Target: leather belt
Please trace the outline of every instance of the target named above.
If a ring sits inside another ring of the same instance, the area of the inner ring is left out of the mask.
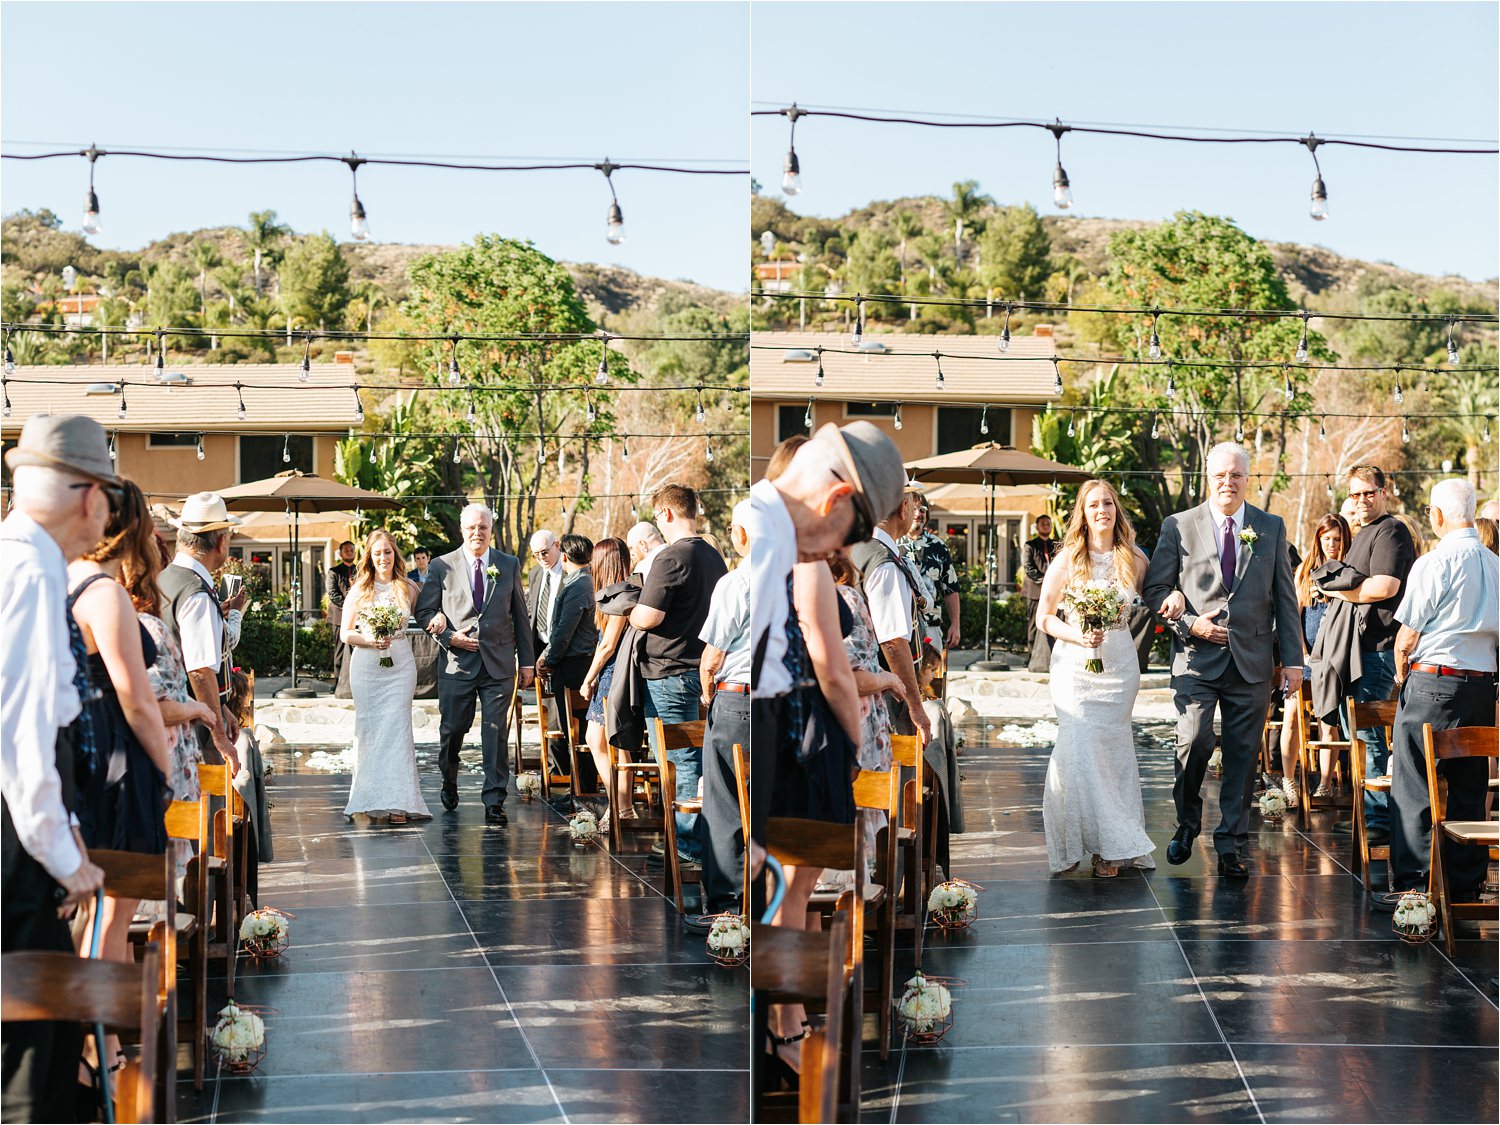
[[[725,682],[716,682],[715,687],[715,692],[749,693],[750,689],[748,684],[723,681]]]
[[[1478,680],[1491,679],[1495,677],[1495,672],[1483,672],[1460,669],[1435,664],[1421,663],[1414,663],[1410,666],[1412,671],[1422,672],[1436,675]]]

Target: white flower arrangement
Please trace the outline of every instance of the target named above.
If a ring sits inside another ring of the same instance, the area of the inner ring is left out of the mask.
[[[232,999],[219,1013],[219,1018],[211,1033],[211,1042],[225,1062],[232,1065],[253,1065],[258,1062],[265,1044],[265,1030],[263,1021],[254,1012],[241,1008]]]
[[[1287,802],[1283,791],[1276,788],[1268,788],[1261,796],[1259,800],[1260,811],[1265,818],[1274,820],[1283,817],[1287,808]]]
[[[485,568],[485,573],[490,580],[497,580],[499,575],[499,569],[494,565],[490,565]]]
[[[262,908],[246,914],[241,923],[238,935],[244,949],[255,958],[273,958],[279,955],[289,942],[289,915],[271,908]]]
[[[599,832],[597,819],[591,811],[584,810],[575,814],[568,822],[568,831],[574,843],[580,846],[589,842],[596,838]]]
[[[906,982],[902,995],[896,1003],[896,1010],[908,1037],[942,1037],[951,1021],[952,1009],[951,993],[945,986],[918,973]]]
[[[1430,938],[1432,926],[1437,917],[1437,909],[1426,893],[1412,891],[1402,895],[1393,914],[1393,930],[1405,940],[1419,943]]]
[[[1257,532],[1252,528],[1246,526],[1237,533],[1237,541],[1246,549],[1247,555],[1253,555],[1253,549],[1259,537]]]
[[[750,929],[743,915],[725,914],[715,919],[707,936],[707,948],[716,961],[727,966],[742,964],[748,951]]]
[[[529,771],[517,775],[516,781],[517,791],[524,800],[530,800],[541,793],[542,787],[542,780],[540,774],[534,771]]]
[[[981,888],[961,880],[950,880],[934,885],[927,902],[927,907],[937,925],[944,930],[957,930],[965,928],[977,918],[977,895]]]

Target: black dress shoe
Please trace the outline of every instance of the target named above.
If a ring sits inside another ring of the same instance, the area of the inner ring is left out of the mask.
[[[1374,827],[1367,829],[1366,839],[1369,846],[1384,846],[1389,844],[1390,840],[1390,833],[1387,828]]]
[[[502,803],[497,805],[486,806],[485,822],[503,826],[509,823]]]
[[[1220,876],[1235,878],[1248,878],[1250,873],[1246,864],[1238,855],[1231,853],[1221,853],[1218,860],[1218,872]]]
[[[440,794],[441,804],[446,811],[454,811],[460,801],[456,784],[443,784]]]
[[[1186,862],[1191,855],[1192,847],[1192,839],[1180,828],[1168,845],[1166,855],[1168,863],[1172,865],[1180,865]]]

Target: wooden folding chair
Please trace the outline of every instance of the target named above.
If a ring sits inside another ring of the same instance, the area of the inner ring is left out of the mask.
[[[748,793],[749,769],[747,754],[742,744],[734,743],[732,749],[732,756],[743,846],[741,910],[749,912],[751,878],[750,821],[750,809]]]
[[[1500,732],[1493,726],[1434,730],[1430,724],[1423,724],[1423,737],[1431,823],[1430,892],[1437,905],[1447,954],[1451,957],[1455,952],[1454,920],[1459,919],[1500,920],[1496,902],[1451,901],[1443,855],[1445,839],[1457,844],[1485,848],[1487,858],[1490,849],[1500,846],[1500,823],[1492,820],[1456,821],[1447,819],[1447,781],[1437,773],[1437,762],[1479,757],[1494,759],[1500,756]]]
[[[634,754],[611,743],[607,743],[608,764],[606,785],[610,811],[610,832],[612,849],[622,851],[626,835],[654,835],[663,829],[663,820],[656,810],[666,802],[653,798],[653,790],[661,791],[660,769],[653,755],[647,752],[647,759],[638,759]],[[628,791],[633,798],[637,784],[641,785],[648,809],[648,815],[622,818],[617,795],[622,774]]]
[[[178,933],[188,941],[189,979],[193,989],[190,1019],[192,1031],[194,1084],[196,1089],[202,1089],[205,1063],[204,1030],[207,1024],[207,985],[209,930],[212,907],[208,886],[208,860],[212,840],[208,801],[202,799],[193,802],[173,801],[164,816],[168,839],[189,841],[199,853],[188,861],[183,899],[187,906],[186,916],[194,918],[194,926],[189,934]]]
[[[935,840],[929,841],[926,823],[935,789],[930,783],[919,735],[893,735],[891,736],[894,770],[912,770],[912,776],[902,783],[897,815],[892,822],[897,844],[898,872],[902,878],[902,886],[890,888],[896,897],[894,925],[897,931],[912,931],[914,968],[921,969],[926,919],[927,882],[932,872],[925,859],[928,848],[935,846]]]
[[[695,865],[684,865],[678,855],[675,813],[702,814],[702,801],[700,797],[677,799],[676,794],[676,767],[668,755],[668,751],[703,746],[705,723],[702,719],[681,723],[664,724],[658,717],[647,718],[662,791],[664,841],[664,894],[673,898],[679,913],[685,913],[683,883],[702,884],[702,869]]]
[[[163,1062],[162,1072],[166,1085],[175,1085],[178,1021],[178,939],[191,940],[197,930],[197,920],[193,915],[177,911],[175,856],[170,848],[163,857],[107,850],[92,850],[88,858],[104,872],[104,893],[107,898],[165,901],[165,915],[162,919],[133,921],[129,931],[130,941],[140,950],[152,945],[159,950],[158,1008],[160,1036],[157,1048]],[[157,1091],[158,1104],[172,1111],[176,1102],[163,1087]],[[168,1112],[162,1119],[169,1122],[175,1118]]]
[[[141,1051],[113,1079],[117,1122],[171,1121],[176,1115],[173,1106],[158,1100],[157,1091],[164,1088],[169,1103],[175,1098],[175,1084],[163,1074],[165,1061],[158,1050],[162,1019],[159,1004],[162,953],[153,945],[147,945],[138,964],[86,959],[71,953],[47,951],[17,951],[0,955],[0,1022],[48,1021],[103,1025],[118,1032],[138,1032]]]
[[[826,931],[809,931],[752,923],[751,977],[757,1021],[763,1029],[765,1009],[772,1004],[797,1003],[825,1015],[825,1025],[810,1032],[802,1042],[801,1067],[795,1097],[769,1093],[756,1082],[752,1120],[821,1123],[858,1121],[860,1052],[856,1030],[854,1050],[847,1049],[846,1029],[855,1022],[849,1010],[859,995],[859,987],[847,971],[847,951],[851,943],[848,920],[840,915]],[[763,1050],[759,1041],[753,1051]]]
[[[238,928],[244,913],[245,889],[244,848],[237,846],[242,833],[238,830],[243,821],[243,802],[233,785],[231,771],[227,763],[215,765],[199,762],[198,769],[203,803],[218,797],[225,805],[212,811],[211,852],[201,850],[198,859],[206,865],[210,894],[200,915],[200,923],[209,927],[207,954],[210,958],[224,957],[227,995],[233,995],[239,939]]]
[[[571,794],[575,799],[586,796],[600,797],[599,787],[606,780],[599,776],[594,766],[586,738],[588,701],[577,690],[568,688],[559,699],[559,711],[563,718],[563,726],[568,732],[568,744]],[[584,775],[593,775],[595,788],[588,790],[583,788]]]
[[[1390,772],[1381,777],[1371,778],[1366,775],[1367,750],[1358,730],[1380,727],[1384,729],[1387,746],[1391,747],[1397,704],[1395,700],[1356,703],[1352,697],[1347,697],[1347,704],[1350,721],[1350,759],[1353,784],[1352,813],[1352,863],[1357,864],[1362,884],[1369,890],[1369,870],[1372,859],[1389,863],[1390,845],[1371,845],[1368,840],[1365,812],[1364,793],[1384,792],[1389,797],[1391,782]]]
[[[554,725],[547,703],[548,698],[554,698],[554,693],[543,689],[543,680],[539,677],[535,684],[535,704],[534,721],[540,737],[539,766],[545,794],[551,797],[554,787],[563,787],[571,794],[573,787],[573,776],[571,772],[557,772],[568,762],[574,740],[566,689],[556,698],[557,725]],[[565,749],[556,762],[550,748],[554,739],[563,741]]]
[[[1310,829],[1312,812],[1337,809],[1345,806],[1335,796],[1317,797],[1313,777],[1323,749],[1328,748],[1335,752],[1330,762],[1330,773],[1339,773],[1339,752],[1348,748],[1350,744],[1347,740],[1324,740],[1312,737],[1316,719],[1312,712],[1311,685],[1304,680],[1299,692],[1296,708],[1291,711],[1296,727],[1295,733],[1296,757],[1293,766],[1296,777],[1299,800],[1299,825],[1305,831]],[[1331,785],[1331,779],[1319,776],[1320,783]]]

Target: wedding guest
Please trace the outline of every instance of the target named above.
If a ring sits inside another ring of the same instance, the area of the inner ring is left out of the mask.
[[[1301,620],[1304,651],[1304,679],[1318,692],[1327,667],[1323,662],[1310,663],[1307,658],[1312,651],[1329,604],[1327,596],[1315,587],[1313,574],[1331,560],[1341,560],[1347,554],[1352,538],[1348,525],[1340,515],[1330,512],[1320,520],[1315,529],[1311,548],[1294,573]],[[1332,766],[1336,748],[1330,744],[1339,740],[1339,733],[1333,724],[1319,721],[1320,737],[1319,784],[1313,796],[1321,800],[1332,796]],[[1283,770],[1282,785],[1289,807],[1296,807],[1299,800],[1290,766],[1297,756],[1298,723],[1284,721],[1281,730],[1280,751]]]
[[[630,576],[630,558],[628,546],[616,536],[595,543],[591,557],[591,569],[595,590],[594,624],[597,637],[592,660],[579,691],[589,702],[586,739],[600,779],[609,778],[609,757],[605,706],[610,694],[622,639],[628,627],[628,615],[603,613],[599,603],[618,586],[626,584]],[[614,803],[622,818],[635,816],[629,779],[623,774],[618,777]],[[607,820],[601,823],[601,830],[607,827]]]
[[[89,687],[83,641],[67,605],[67,563],[98,543],[111,512],[110,492],[118,489],[105,432],[95,421],[78,416],[36,415],[25,424],[16,447],[6,452],[5,465],[12,470],[11,512],[0,525],[0,613],[12,640],[0,655],[0,869],[4,892],[0,897],[0,951],[37,950],[73,952],[73,941],[59,913],[87,900],[103,883],[103,872],[90,862],[75,825],[77,767],[90,763],[94,752],[86,721],[78,723]],[[0,1029],[0,1117],[15,1122],[76,1121],[77,1068],[83,1041],[78,1023],[6,1022]]]
[[[1415,561],[1407,577],[1405,595],[1395,614],[1400,626],[1394,649],[1396,678],[1402,687],[1393,736],[1391,807],[1392,821],[1389,892],[1372,899],[1377,909],[1393,911],[1403,891],[1427,888],[1432,843],[1423,726],[1439,730],[1494,724],[1498,641],[1500,637],[1500,559],[1481,544],[1474,526],[1475,490],[1466,479],[1450,478],[1433,485],[1427,516],[1438,541],[1432,552]],[[1481,757],[1438,762],[1437,771],[1447,782],[1446,815],[1456,821],[1484,821],[1488,794],[1488,762]],[[1457,844],[1441,841],[1450,901],[1477,901],[1488,871],[1488,849]]]
[[[79,812],[84,841],[90,848],[158,855],[166,853],[168,842],[163,813],[172,794],[165,777],[171,766],[166,732],[148,673],[158,654],[120,578],[123,560],[129,556],[133,570],[143,570],[159,558],[154,541],[154,526],[144,497],[135,483],[125,480],[100,542],[68,568],[72,611],[85,643],[93,696],[86,704],[99,763],[82,795]],[[100,950],[89,948],[90,921],[77,928],[81,954],[119,962],[133,962],[128,933],[139,900],[107,896],[103,901]],[[115,1037],[107,1039],[108,1066],[124,1060]],[[84,914],[91,921],[94,904],[88,902]]]
[[[1393,518],[1401,524],[1409,534],[1414,548],[1415,556],[1419,558],[1426,553],[1428,548],[1423,533],[1417,522],[1411,515],[1404,513],[1392,513]]]
[[[228,687],[224,613],[210,575],[227,560],[230,529],[243,522],[228,512],[222,497],[206,491],[187,497],[180,516],[168,522],[178,530],[177,552],[171,564],[164,568],[158,580],[162,595],[161,617],[178,640],[193,697],[214,712],[215,722],[198,727],[203,759],[213,765],[221,760],[230,763],[235,774],[240,768],[233,744],[238,734],[238,724],[224,703]]]
[[[527,609],[532,628],[535,651],[540,652],[548,640],[551,617],[551,608],[564,577],[561,549],[556,534],[544,529],[533,533],[530,542],[530,550],[535,563],[527,577]]]
[[[554,696],[565,690],[579,691],[590,667],[598,637],[594,621],[595,591],[590,570],[594,546],[585,536],[570,534],[562,537],[557,547],[564,575],[548,613],[548,633],[542,638],[544,645],[537,658],[538,675],[547,675]]]
[[[1363,518],[1359,505],[1351,495],[1345,499],[1341,506],[1339,514],[1343,518],[1350,529],[1351,536],[1357,535],[1359,531],[1363,526]]]
[[[909,525],[913,493],[906,491],[897,507],[877,523],[871,539],[852,548],[850,558],[863,575],[861,588],[867,600],[880,648],[882,666],[896,674],[903,684],[902,690],[888,697],[894,732],[908,734],[920,730],[925,740],[931,733],[921,702],[915,670],[918,603],[916,581],[896,548],[894,535]]]
[[[960,627],[960,607],[958,574],[947,545],[928,529],[931,504],[923,493],[914,490],[911,524],[897,544],[902,557],[907,561],[911,573],[921,585],[926,607],[922,615],[924,638],[941,651],[956,647],[959,641]],[[942,622],[945,610],[949,622],[945,631]]]
[[[1021,593],[1024,600],[1027,622],[1027,650],[1033,649],[1036,637],[1036,609],[1040,598],[1042,582],[1057,548],[1057,542],[1052,536],[1052,521],[1049,515],[1043,514],[1036,519],[1034,526],[1037,534],[1024,544],[1022,560],[1023,580]]]
[[[626,541],[631,553],[632,563],[632,572],[639,575],[643,584],[657,555],[666,548],[667,543],[657,525],[648,521],[643,521],[636,524],[627,532]]]
[[[704,859],[703,874],[704,912],[683,920],[690,929],[708,930],[715,914],[733,909],[737,900],[744,843],[740,822],[738,792],[734,763],[734,746],[739,745],[748,758],[750,746],[749,675],[750,671],[748,570],[736,567],[721,577],[714,587],[707,618],[699,635],[705,646],[700,661],[701,699],[708,709],[703,748],[703,811],[699,824]],[[749,501],[744,499],[733,508],[730,539],[738,558],[748,557],[750,545],[747,529]]]
[[[1477,535],[1484,546],[1493,552],[1500,553],[1500,527],[1494,519],[1479,517],[1475,522]]]
[[[1362,608],[1362,624],[1356,636],[1362,675],[1350,685],[1355,703],[1390,699],[1395,683],[1395,641],[1399,626],[1395,614],[1404,592],[1407,576],[1416,558],[1416,549],[1406,529],[1387,512],[1385,474],[1377,465],[1359,465],[1349,471],[1348,490],[1361,526],[1345,558],[1350,567],[1368,576],[1361,583],[1349,590],[1323,589],[1326,595]],[[1386,793],[1368,790],[1364,793],[1366,833],[1371,844],[1385,844],[1390,836]],[[1366,777],[1385,777],[1389,752],[1383,728],[1375,727],[1358,731],[1367,751]],[[1349,716],[1341,716],[1344,733],[1349,734]]]
[[[1493,499],[1485,503],[1479,514],[1479,518],[1500,522],[1500,500]]]
[[[356,548],[351,541],[346,540],[339,544],[338,553],[339,562],[329,569],[327,577],[328,603],[327,620],[334,627],[336,636],[341,629],[344,603],[355,576]],[[333,681],[339,683],[347,647],[340,642],[335,642],[334,650]]]
[[[640,669],[646,685],[645,718],[658,717],[664,724],[697,721],[702,690],[698,664],[704,647],[699,635],[707,618],[713,587],[727,570],[722,556],[697,536],[698,497],[694,489],[670,483],[656,490],[651,497],[652,515],[668,544],[650,563],[637,606],[630,614],[630,624],[645,635]],[[701,746],[669,750],[666,755],[676,764],[678,799],[696,797],[701,768]],[[678,814],[677,819],[678,850],[695,863],[702,857],[696,834],[696,814]]]
[[[782,475],[799,449],[811,439],[806,434],[797,433],[777,444],[767,462],[764,479],[768,481],[774,481]]]
[[[419,545],[413,550],[412,557],[413,569],[408,575],[409,580],[420,586],[426,583],[431,557],[429,549]]]
[[[937,780],[940,799],[928,831],[936,833],[935,860],[946,876],[950,875],[950,835],[964,832],[963,810],[959,785],[958,741],[950,713],[941,695],[939,680],[942,668],[940,653],[930,646],[925,646],[918,668],[919,685],[923,696],[923,704],[934,735],[923,747],[923,755],[927,768]]]

